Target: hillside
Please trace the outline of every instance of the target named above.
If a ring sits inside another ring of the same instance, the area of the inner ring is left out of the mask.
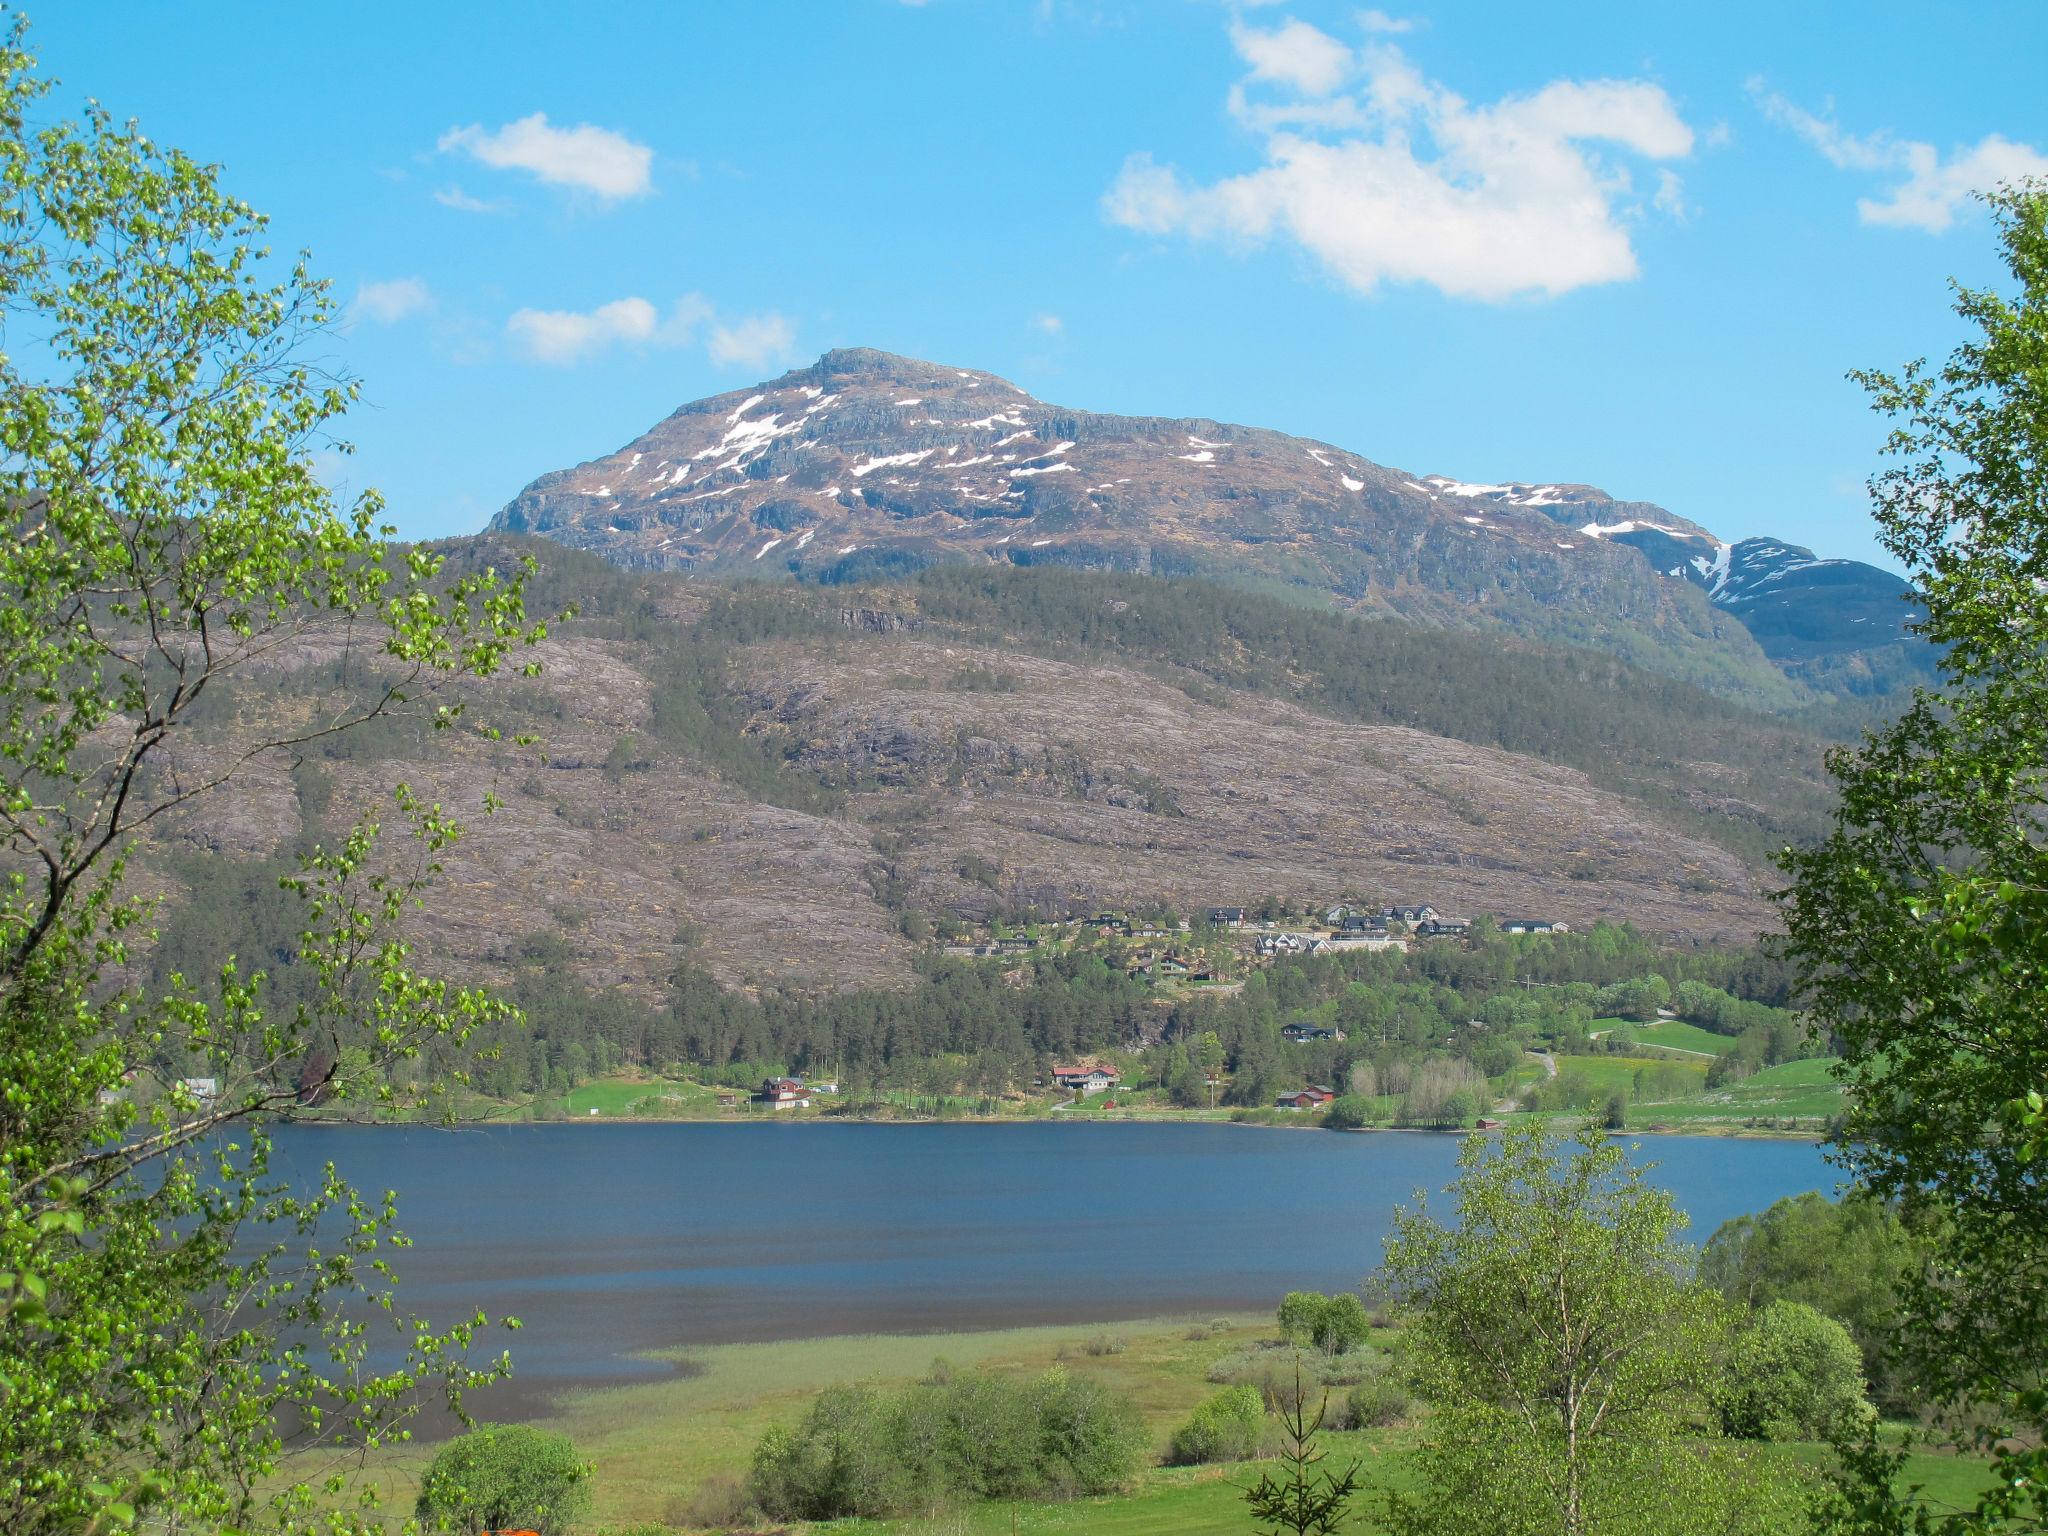
[[[492,520],[494,531],[539,534],[630,567],[845,584],[951,563],[1078,567],[1245,582],[1356,613],[1589,646],[1734,698],[1785,706],[1823,692],[1879,692],[1918,665],[1905,583],[1886,572],[1760,538],[1732,544],[1658,507],[1578,484],[1481,484],[1382,466],[1329,444],[1217,421],[1107,415],[1043,403],[997,376],[865,350],[840,350],[777,379],[686,405],[612,454],[538,478]]]
[[[1694,941],[1744,941],[1771,921],[1758,876],[1762,851],[1811,827],[1823,803],[1818,738],[1606,658],[1351,620],[1208,583],[1056,570],[936,570],[909,582],[862,588],[782,584],[719,588],[666,573],[626,572],[542,543],[538,605],[582,610],[547,643],[541,680],[492,682],[476,703],[481,715],[542,736],[544,751],[388,723],[333,740],[318,757],[265,765],[237,798],[173,829],[151,862],[174,883],[185,851],[225,851],[240,870],[183,883],[201,909],[256,911],[293,847],[334,833],[375,788],[402,777],[470,822],[422,922],[428,950],[488,978],[540,935],[568,936],[583,981],[646,991],[686,960],[737,986],[810,990],[906,980],[921,919],[1168,901],[1183,910],[1256,899],[1430,901],[1452,914],[1541,914],[1581,924],[1603,917]],[[218,706],[214,740],[320,709],[334,681],[325,649],[312,638]],[[513,556],[507,540],[450,546],[451,566]]]

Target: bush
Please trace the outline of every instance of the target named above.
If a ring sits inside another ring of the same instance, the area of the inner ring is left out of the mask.
[[[1405,1422],[1411,1412],[1412,1400],[1406,1386],[1393,1370],[1382,1367],[1352,1388],[1345,1401],[1350,1428],[1385,1428]]]
[[[1057,1369],[1030,1381],[973,1373],[943,1374],[888,1394],[866,1387],[838,1387],[821,1394],[798,1427],[771,1429],[756,1447],[747,1491],[764,1512],[775,1519],[826,1520],[852,1516],[881,1518],[932,1511],[955,1501],[1055,1497],[1106,1492],[1127,1482],[1138,1466],[1145,1435],[1133,1407],[1095,1382],[1075,1379]]]
[[[414,1512],[428,1527],[467,1531],[478,1529],[530,1529],[544,1536],[563,1536],[580,1518],[589,1504],[588,1467],[577,1456],[567,1436],[518,1425],[485,1426],[447,1442],[434,1457],[421,1482]]]
[[[1358,1095],[1348,1094],[1334,1099],[1325,1110],[1321,1123],[1326,1129],[1353,1130],[1372,1125],[1376,1107],[1372,1101]]]
[[[1265,1424],[1265,1402],[1258,1389],[1249,1385],[1237,1385],[1210,1396],[1172,1437],[1167,1459],[1172,1466],[1248,1460],[1259,1450]]]
[[[1278,1308],[1278,1325],[1283,1336],[1298,1346],[1310,1346],[1332,1355],[1342,1355],[1364,1343],[1369,1333],[1369,1320],[1359,1296],[1348,1292],[1329,1297],[1317,1292],[1289,1292]]]
[[[1821,1440],[1849,1434],[1874,1416],[1861,1373],[1861,1356],[1846,1327],[1807,1304],[1779,1299],[1756,1313],[1737,1335],[1716,1404],[1724,1431],[1734,1437],[1759,1440]]]

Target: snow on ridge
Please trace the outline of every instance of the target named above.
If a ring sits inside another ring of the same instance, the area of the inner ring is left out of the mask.
[[[898,407],[907,407],[922,404],[924,397],[907,397],[893,402]]]
[[[1365,486],[1364,480],[1340,474],[1340,481],[1347,490],[1355,493],[1363,490]]]
[[[1309,456],[1325,467],[1335,467],[1327,456],[1321,450],[1311,448],[1305,450]]]
[[[780,535],[768,539],[752,559],[757,561],[784,541]]]
[[[935,450],[928,448],[891,455],[873,457],[865,464],[854,466],[851,471],[854,477],[859,478],[877,470],[896,465],[907,465],[919,463]]]
[[[1025,465],[1014,468],[1007,472],[1012,477],[1020,477],[1062,472],[1076,472],[1073,464],[1063,461],[1047,465],[1037,466]]]
[[[1187,437],[1187,445],[1194,448],[1203,449],[1212,449],[1227,446],[1221,442],[1207,440],[1190,433]]]
[[[806,531],[798,538],[795,547],[798,551],[805,548],[813,539],[817,530],[811,529]]]
[[[750,397],[725,418],[729,425],[737,423],[752,407],[763,402],[767,398],[763,395],[757,394]]]
[[[1194,453],[1177,455],[1176,457],[1182,460],[1199,464],[1209,464],[1214,462],[1215,456],[1212,451],[1204,449]]]

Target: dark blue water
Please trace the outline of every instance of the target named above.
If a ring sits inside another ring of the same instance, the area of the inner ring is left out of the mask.
[[[1458,1139],[1426,1134],[1335,1135],[1226,1126],[1081,1124],[1044,1125],[766,1125],[524,1126],[474,1130],[290,1128],[278,1140],[281,1161],[306,1180],[330,1159],[365,1191],[399,1190],[401,1221],[416,1246],[396,1256],[406,1308],[441,1322],[481,1309],[525,1323],[513,1342],[521,1395],[662,1368],[635,1352],[717,1342],[1125,1319],[1268,1308],[1289,1288],[1352,1288],[1377,1264],[1394,1207],[1454,1177]],[[1651,1137],[1637,1155],[1690,1215],[1699,1241],[1725,1219],[1836,1181],[1817,1148],[1798,1142]]]

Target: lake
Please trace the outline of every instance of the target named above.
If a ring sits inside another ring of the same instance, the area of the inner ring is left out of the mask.
[[[1423,1133],[1333,1134],[1197,1125],[1077,1124],[512,1126],[462,1130],[289,1127],[277,1138],[280,1170],[305,1183],[330,1159],[364,1191],[399,1190],[401,1223],[417,1246],[396,1256],[405,1307],[443,1324],[477,1309],[520,1317],[515,1386],[492,1396],[491,1412],[518,1412],[554,1389],[672,1369],[638,1355],[656,1349],[861,1332],[919,1332],[1269,1309],[1286,1290],[1353,1288],[1377,1262],[1394,1207],[1453,1178],[1459,1139]],[[1647,1137],[1638,1155],[1691,1216],[1698,1241],[1725,1219],[1837,1181],[1816,1146],[1792,1141]]]

